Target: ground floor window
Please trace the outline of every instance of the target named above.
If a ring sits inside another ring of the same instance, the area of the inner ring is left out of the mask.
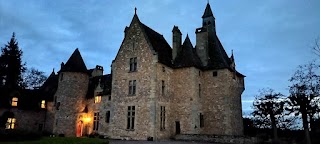
[[[202,113],[200,113],[200,128],[204,127],[204,117]]]
[[[99,125],[99,112],[95,112],[94,115],[93,128],[94,131],[98,131]]]
[[[160,130],[164,130],[165,128],[165,117],[166,119],[165,111],[165,107],[163,106],[159,107],[161,108],[160,111]]]
[[[6,125],[6,129],[14,129],[15,128],[15,124],[16,120],[15,118],[8,118]]]
[[[128,106],[128,110],[127,121],[127,129],[130,130],[134,130],[135,115],[135,106]]]
[[[110,121],[110,111],[107,111],[106,114],[106,123],[109,123]]]

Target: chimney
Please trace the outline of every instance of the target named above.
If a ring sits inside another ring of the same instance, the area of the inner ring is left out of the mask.
[[[179,26],[174,26],[172,31],[173,35],[173,39],[172,48],[173,48],[172,53],[172,57],[173,61],[174,61],[178,54],[179,52],[180,54],[181,48],[180,48],[182,41],[182,36],[181,36],[182,34],[178,27]]]

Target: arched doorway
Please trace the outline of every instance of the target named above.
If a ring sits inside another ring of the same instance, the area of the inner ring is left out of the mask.
[[[83,133],[83,121],[80,120],[77,124],[76,136],[78,137],[82,137]]]

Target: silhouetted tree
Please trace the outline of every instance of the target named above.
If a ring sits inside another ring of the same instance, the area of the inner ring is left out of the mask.
[[[298,69],[290,79],[291,80],[289,81],[293,83],[290,89],[290,94],[288,97],[288,106],[287,110],[293,113],[297,116],[301,114],[302,121],[305,134],[305,137],[307,144],[310,144],[311,142],[309,131],[309,124],[313,124],[314,119],[316,115],[319,111],[319,107],[318,103],[319,103],[320,86],[319,82],[320,78],[316,73],[316,72],[319,67],[318,65],[317,65],[313,62],[310,63],[306,65],[299,66]]]
[[[22,79],[22,74],[25,70],[25,64],[22,63],[22,53],[23,53],[19,48],[18,43],[15,38],[15,33],[13,33],[11,40],[2,48],[1,61],[1,72],[2,78],[1,78],[4,85],[7,89],[15,89],[20,88],[23,80]]]
[[[317,38],[315,41],[314,47],[313,45],[312,48],[315,54],[320,57],[320,38]]]
[[[23,84],[24,88],[31,89],[33,89],[39,87],[44,83],[47,78],[44,74],[45,73],[34,68],[30,68],[32,69],[27,69],[23,75]]]
[[[253,103],[253,107],[254,111],[253,112],[253,116],[257,118],[259,120],[266,121],[270,121],[271,123],[271,127],[273,131],[273,134],[274,142],[277,142],[278,140],[277,128],[278,120],[279,117],[283,116],[285,102],[283,100],[283,95],[279,93],[275,93],[272,89],[268,88],[269,89],[265,89],[261,90],[259,95],[255,97],[255,99]]]

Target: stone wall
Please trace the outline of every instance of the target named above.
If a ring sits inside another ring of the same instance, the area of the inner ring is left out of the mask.
[[[57,103],[60,103],[59,110],[54,110],[55,115],[55,119],[53,128],[53,132],[57,134],[64,134],[67,136],[76,136],[76,128],[77,122],[79,122],[83,116],[84,110],[85,110],[86,102],[85,96],[86,96],[88,88],[89,77],[88,75],[84,73],[72,72],[63,72],[59,74],[59,77],[60,75],[58,88],[56,93],[55,96]],[[61,81],[61,76],[63,73],[63,78]]]
[[[157,59],[155,58],[148,42],[140,27],[138,22],[133,22],[127,31],[124,40],[112,65],[112,90],[111,94],[113,106],[112,118],[110,126],[112,127],[111,132],[111,138],[124,138],[140,140],[145,140],[149,137],[154,137],[155,131],[154,132],[155,118],[155,105],[156,107],[155,98],[155,72],[156,68],[155,64]],[[134,130],[127,130],[127,114],[128,106],[135,106],[135,119]],[[129,84],[129,80],[136,80],[136,94],[132,96],[128,94]],[[137,71],[131,73],[129,68],[130,58],[132,58],[137,56]]]
[[[43,131],[45,122],[45,110],[34,111],[20,110],[16,109],[18,108],[14,108],[10,110],[14,113],[14,118],[16,119],[15,128],[15,129],[19,129],[23,130],[36,132]],[[38,128],[42,125],[42,130]]]

